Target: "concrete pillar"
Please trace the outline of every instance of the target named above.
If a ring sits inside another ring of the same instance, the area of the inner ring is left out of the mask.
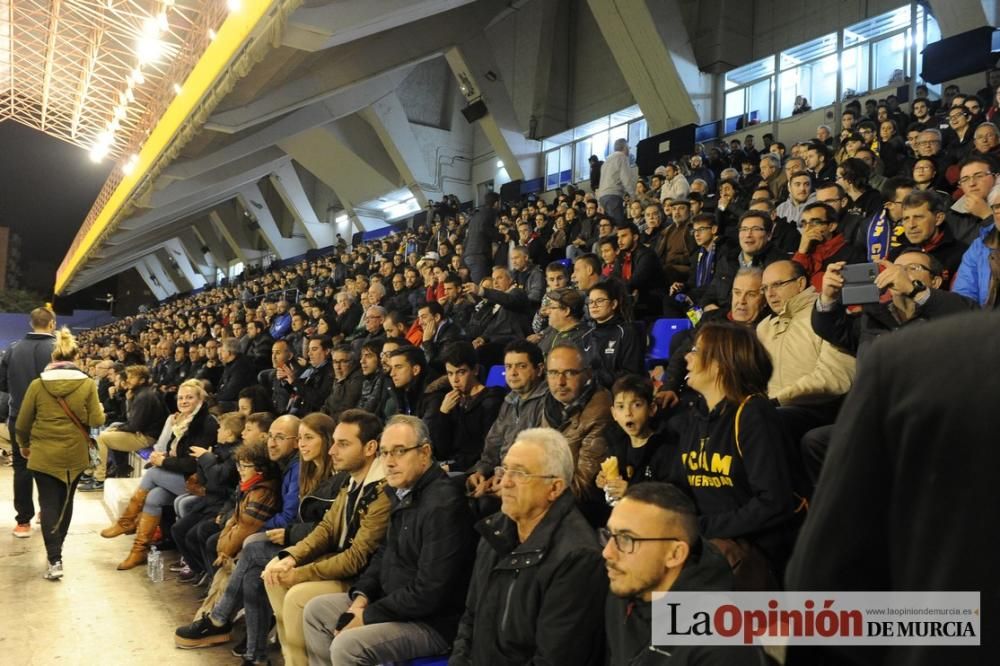
[[[215,263],[210,253],[203,250],[207,245],[199,237],[197,231],[193,225],[178,234],[178,239],[192,267],[200,273],[206,283],[213,284],[215,280]]]
[[[305,190],[293,164],[289,163],[277,169],[275,173],[270,176],[270,180],[277,192],[293,215],[297,224],[302,230],[311,247],[315,249],[324,248],[334,244],[334,230],[327,220],[320,220]]]
[[[158,282],[162,290],[165,294],[164,298],[180,293],[181,291],[155,253],[146,256],[141,260],[145,269],[144,273],[154,285]]]
[[[305,253],[309,248],[309,243],[303,238],[286,238],[281,234],[273,215],[259,187],[255,183],[241,188],[238,198],[244,208],[256,222],[262,235],[273,252],[281,259],[289,258]]]
[[[163,286],[158,277],[154,280],[154,275],[146,265],[144,260],[140,259],[129,268],[134,268],[140,277],[158,301],[163,301],[170,295]]]
[[[198,270],[196,270],[189,258],[185,246],[179,238],[175,238],[168,241],[165,246],[166,250],[174,259],[180,272],[191,285],[193,289],[198,289],[206,286],[206,277]]]
[[[421,207],[426,207],[429,198],[437,198],[441,193],[434,182],[434,177],[428,167],[427,159],[416,138],[401,102],[396,94],[392,93],[384,97],[359,114],[371,125],[407,187],[411,190]],[[430,190],[430,197],[425,190]]]

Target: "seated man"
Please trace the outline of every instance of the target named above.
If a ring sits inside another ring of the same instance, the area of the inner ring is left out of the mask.
[[[462,613],[474,554],[474,536],[467,501],[462,491],[433,460],[428,430],[420,419],[399,414],[390,420],[381,436],[380,451],[385,467],[391,510],[387,538],[349,592],[319,596],[306,603],[304,611],[305,646],[311,664],[323,664],[367,666],[447,653]]]
[[[497,654],[507,663],[552,663],[596,666],[604,663],[602,612],[607,582],[597,540],[568,491],[574,475],[574,460],[565,437],[549,428],[523,430],[508,451],[498,472],[502,497],[501,511],[480,521],[476,526],[481,535],[472,580],[449,665],[458,666],[495,663]]]
[[[505,345],[515,340],[523,338],[530,330],[531,308],[524,290],[514,284],[509,269],[494,266],[491,280],[485,280],[479,285],[469,283],[464,286],[465,293],[479,300],[472,315],[467,333],[478,352],[482,365],[491,366],[502,359],[502,351]]]
[[[430,409],[435,408],[441,399],[440,392],[429,392],[429,369],[423,353],[419,348],[406,345],[389,352],[389,375],[393,384],[393,393],[396,409],[399,414],[413,415],[422,418]]]
[[[572,288],[564,287],[550,291],[545,295],[548,303],[547,311],[548,327],[542,331],[538,344],[544,353],[548,353],[554,344],[561,341],[569,341],[582,348],[587,347],[592,328],[584,319],[585,301],[583,293]]]
[[[290,397],[288,409],[289,413],[301,416],[320,410],[331,393],[335,374],[331,371],[330,356],[332,344],[329,337],[322,335],[313,335],[308,337],[307,355],[308,365],[297,372],[289,373],[287,369],[277,371],[284,383],[288,385]]]
[[[608,390],[599,386],[593,378],[593,373],[582,350],[570,343],[561,342],[554,345],[546,360],[546,375],[549,392],[542,411],[541,426],[556,429],[566,437],[576,462],[576,467],[571,486],[574,495],[581,501],[597,499],[595,481],[601,462],[606,457],[607,445],[603,432],[610,421],[611,396]],[[603,506],[603,496],[599,502]]]
[[[330,394],[324,403],[322,411],[335,419],[339,418],[340,413],[347,409],[355,408],[361,396],[363,376],[358,362],[353,358],[351,345],[341,344],[334,348],[331,359],[333,370],[334,380]]]
[[[244,388],[256,382],[257,371],[252,360],[243,354],[239,352],[239,340],[235,338],[226,338],[221,341],[219,355],[224,365],[222,373],[215,396],[217,402],[224,411],[233,411],[237,410],[239,392]]]
[[[485,387],[479,380],[479,368],[474,348],[467,342],[454,342],[445,347],[442,357],[451,391],[444,394],[437,407],[430,409],[423,415],[430,431],[435,459],[442,463],[446,463],[450,472],[463,471],[472,466],[479,459],[487,433],[495,421],[504,399],[506,392],[502,387]]]
[[[922,190],[910,192],[902,201],[901,208],[902,235],[897,238],[898,243],[893,243],[889,253],[889,259],[894,261],[904,248],[918,247],[938,261],[942,267],[940,286],[934,288],[949,289],[961,263],[962,257],[969,246],[955,238],[946,219],[946,209],[944,200],[934,192]]]
[[[605,610],[605,627],[610,665],[615,666],[641,664],[649,666],[666,666],[670,664],[724,664],[728,666],[755,666],[763,662],[763,656],[756,647],[679,646],[659,647],[651,645],[652,599],[656,593],[732,590],[734,581],[729,564],[717,548],[700,537],[694,503],[682,491],[672,485],[656,482],[644,482],[628,488],[622,500],[614,508],[605,528],[600,532],[604,547],[603,553],[610,583]]]
[[[666,294],[667,284],[662,264],[653,251],[640,243],[638,226],[632,222],[620,224],[616,231],[619,250],[615,265],[614,273],[625,284],[627,293],[633,298],[635,318],[644,320],[656,318],[662,314],[663,299]],[[688,233],[686,225],[684,233]]]
[[[797,252],[793,255],[792,260],[802,266],[816,291],[822,289],[822,278],[827,266],[833,262],[857,263],[863,259],[863,253],[853,245],[848,243],[846,238],[838,231],[838,218],[836,212],[825,203],[813,202],[803,207],[801,221],[802,227],[800,243]]]
[[[524,340],[514,342],[506,347],[504,355],[505,379],[510,391],[505,398],[498,415],[487,433],[480,460],[472,467],[466,482],[469,491],[474,498],[480,498],[499,491],[499,479],[493,478],[495,470],[520,431],[540,425],[548,389],[547,384],[544,380],[544,367],[545,357],[536,345]]]
[[[770,238],[775,224],[769,214],[763,211],[749,210],[741,216],[738,226],[738,247],[720,254],[716,259],[715,274],[701,301],[706,310],[716,308],[725,309],[729,307],[733,280],[740,268],[753,267],[763,268],[776,261],[789,258],[788,253],[773,245]]]
[[[428,363],[440,372],[443,365],[441,354],[445,346],[449,343],[463,339],[463,331],[445,315],[444,307],[435,300],[419,305],[418,318],[422,333],[422,340],[421,345]]]
[[[381,357],[384,345],[382,341],[366,342],[362,347],[360,359],[360,368],[362,375],[361,389],[356,408],[371,412],[384,421],[396,413],[396,409],[392,389],[392,381],[383,367]]]

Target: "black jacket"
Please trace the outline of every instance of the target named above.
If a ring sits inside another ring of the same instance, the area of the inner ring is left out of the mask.
[[[739,415],[739,441],[737,441],[735,424],[739,405],[724,399],[708,414],[703,401],[691,411],[679,445],[682,473],[679,485],[690,492],[698,508],[701,531],[706,538],[748,539],[762,549],[776,571],[781,570],[791,545],[794,532],[792,525],[796,505],[790,469],[791,444],[775,408],[765,396],[754,396],[748,400]]]
[[[523,338],[530,326],[526,326],[524,315],[500,304],[483,299],[477,304],[470,319],[468,337],[472,339],[482,337],[486,342],[504,345],[515,340]],[[514,290],[523,293],[523,289]],[[496,290],[485,290],[490,293]],[[502,292],[495,293],[507,295]]]
[[[16,419],[23,398],[31,382],[39,376],[46,366],[51,362],[55,339],[53,335],[46,333],[32,333],[27,334],[23,339],[12,344],[0,361],[0,391],[10,394],[10,402],[9,419]]]
[[[905,323],[900,322],[894,315],[890,304],[863,304],[860,316],[848,314],[847,310],[838,302],[833,305],[831,310],[822,313],[814,306],[811,321],[813,330],[818,336],[846,352],[860,357],[873,341],[880,335],[946,316],[978,309],[978,304],[972,300],[958,294],[932,288],[930,295],[924,305],[918,305],[914,317]]]
[[[270,334],[265,331],[258,333],[254,338],[249,338],[249,344],[247,354],[253,362],[258,372],[271,366],[271,351],[274,341]]]
[[[343,381],[334,379],[329,396],[323,404],[322,411],[335,419],[339,419],[340,414],[346,410],[356,407],[361,396],[363,376],[359,367],[355,367]]]
[[[392,505],[386,539],[352,588],[350,594],[363,593],[369,602],[363,613],[365,625],[398,621],[419,621],[428,625],[450,643],[454,638],[462,613],[473,562],[475,537],[463,484],[452,479],[437,465],[433,463],[401,500],[393,487],[386,486],[385,491]]]
[[[216,514],[231,496],[240,481],[233,454],[240,444],[238,441],[232,444],[227,445],[215,443],[208,452],[197,458],[197,474],[199,483],[205,488],[205,497],[209,505],[206,510]]]
[[[612,422],[605,428],[604,435],[607,445],[607,457],[615,457],[618,461],[618,467],[623,479],[631,484],[647,481],[669,482],[678,476],[679,454],[674,435],[664,430],[654,432],[645,445],[639,448],[632,447],[630,437],[616,422]]]
[[[602,386],[609,388],[618,377],[625,373],[643,373],[644,367],[645,341],[634,322],[625,322],[620,316],[616,315],[603,323],[594,322],[592,331],[585,341],[584,355],[589,361],[594,370],[596,379]]]
[[[350,475],[346,472],[341,472],[324,480],[309,494],[300,499],[297,518],[285,527],[285,539],[283,544],[285,548],[294,545],[306,537],[322,519],[345,483],[350,483]]]
[[[163,470],[180,474],[186,477],[196,472],[198,468],[197,459],[190,455],[190,449],[193,445],[208,449],[217,443],[218,421],[209,411],[207,404],[202,404],[189,425],[187,430],[177,443],[173,455],[165,458],[162,464]]]
[[[501,237],[497,228],[498,210],[484,206],[475,212],[470,219],[467,228],[463,256],[484,256],[488,259],[492,257],[492,242],[500,242]]]
[[[608,638],[609,666],[757,666],[764,663],[759,648],[720,647],[714,646],[667,646],[651,647],[652,606],[650,602],[634,598],[621,598],[609,593],[605,605],[605,630]],[[678,577],[671,588],[672,591],[728,591],[733,589],[733,576],[728,562],[715,546],[701,539],[692,549]]]
[[[945,222],[940,228],[940,233],[931,238],[927,243],[923,244],[922,249],[940,262],[945,270],[941,275],[943,282],[942,289],[949,289],[952,281],[957,273],[963,256],[969,246],[955,238],[949,223]],[[894,261],[905,248],[912,245],[903,234],[894,238],[889,251],[889,260]]]
[[[516,524],[501,512],[481,520],[475,527],[481,536],[465,609],[449,662],[449,666],[548,664],[598,665],[603,663],[604,642],[602,610],[608,586],[603,558],[593,530],[576,507],[572,493],[567,490],[555,501],[524,543],[519,543]]]
[[[297,373],[290,389],[291,397],[291,403],[290,414],[304,415],[321,410],[326,400],[330,396],[334,381],[332,366],[328,359],[320,367],[307,366]],[[308,371],[308,377],[305,376]]]
[[[626,256],[626,252],[619,252],[615,265],[614,274],[622,279],[626,286],[628,293],[634,296],[636,319],[658,316],[662,311],[662,300],[668,287],[661,262],[652,250],[642,245],[638,245],[632,252],[631,261],[631,274],[629,280],[623,279],[623,268]]]
[[[361,391],[356,407],[375,414],[385,422],[388,418],[396,413],[396,409],[391,378],[381,371],[377,371],[371,375],[362,376]]]
[[[730,247],[727,243],[727,252],[717,257],[714,277],[703,297],[701,305],[715,304],[722,308],[728,309],[731,304],[731,293],[733,280],[740,267],[739,258],[741,251],[739,244],[734,242]],[[753,266],[763,268],[776,261],[791,259],[790,253],[777,247],[770,242],[757,254],[752,257]]]
[[[997,342],[1000,319],[999,313],[969,313],[901,331],[873,344],[839,415],[818,486],[786,573],[786,588],[805,591],[846,590],[980,590],[982,614],[981,647],[927,646],[904,647],[825,648],[822,653],[791,647],[786,664],[791,666],[837,664],[893,666],[994,665],[1000,636],[1000,614],[988,610],[1000,608],[1000,570],[996,567],[994,526],[999,520],[993,471],[1000,466],[1000,450],[996,443],[996,396],[1000,394],[1000,347]]]
[[[168,415],[166,408],[157,390],[147,384],[134,391],[132,398],[127,401],[127,422],[117,428],[120,432],[141,433],[154,439],[158,438]],[[208,447],[214,444],[214,439],[208,443]]]
[[[427,373],[421,372],[406,388],[400,389],[394,386],[390,380],[397,413],[415,416],[422,418],[430,411],[438,408],[443,393],[439,385],[435,385],[434,381],[429,382]]]
[[[449,343],[464,339],[460,327],[448,319],[441,320],[441,322],[432,339],[422,342],[421,347],[424,352],[428,364],[434,367],[436,371],[444,372],[444,365],[441,357],[444,347]]]
[[[240,391],[256,382],[257,370],[252,360],[245,355],[238,355],[233,361],[224,365],[220,382],[215,397],[225,410],[236,404],[238,400],[238,396]]]
[[[437,408],[426,413],[424,417],[429,429],[433,446],[435,459],[442,461],[455,461],[449,465],[450,471],[464,471],[473,466],[481,455],[486,436],[497,417],[507,391],[505,387],[486,387],[476,395],[462,401],[446,414],[440,412],[440,401],[436,402]],[[443,380],[446,385],[445,393],[451,389],[444,377],[437,381]]]

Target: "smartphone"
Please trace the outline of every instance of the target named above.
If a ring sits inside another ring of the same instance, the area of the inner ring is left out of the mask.
[[[874,283],[879,271],[878,264],[870,263],[848,264],[841,270],[845,281],[841,296],[842,304],[847,305],[858,305],[878,303],[880,299],[880,291]]]

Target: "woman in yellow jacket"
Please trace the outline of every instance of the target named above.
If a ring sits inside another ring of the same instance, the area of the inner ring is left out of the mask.
[[[38,491],[43,536],[48,558],[48,568],[44,578],[55,581],[63,578],[62,547],[72,518],[74,493],[83,471],[90,465],[88,428],[104,424],[105,415],[98,397],[96,382],[74,364],[78,356],[77,344],[69,329],[64,328],[57,333],[51,362],[29,386],[17,418],[15,429],[21,453],[28,461],[28,468],[33,472]]]

